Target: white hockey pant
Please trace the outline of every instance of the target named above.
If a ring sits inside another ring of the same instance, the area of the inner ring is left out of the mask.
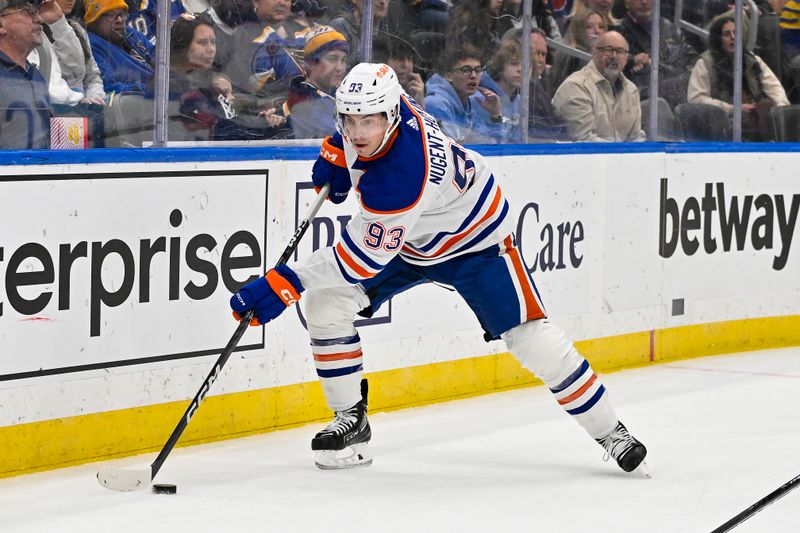
[[[603,437],[612,431],[618,422],[618,418],[611,405],[605,388],[584,357],[580,355],[562,330],[545,319],[525,322],[504,333],[502,337],[509,349],[526,369],[531,371],[549,387],[558,403],[595,439]]]
[[[363,360],[360,339],[354,325],[354,318],[359,311],[369,306],[369,300],[359,285],[339,288],[310,290],[304,295],[305,313],[315,365],[329,407],[335,411],[347,410],[361,400],[360,383],[363,376]]]

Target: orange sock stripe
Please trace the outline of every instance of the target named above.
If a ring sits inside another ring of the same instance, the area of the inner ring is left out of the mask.
[[[324,362],[336,361],[343,360],[355,359],[363,356],[363,353],[361,349],[355,351],[331,354],[313,354],[315,361]]]
[[[559,405],[564,405],[569,403],[573,401],[579,397],[586,392],[597,379],[597,374],[595,373],[586,383],[573,393],[566,397],[558,400]]]
[[[295,289],[292,284],[277,272],[271,269],[266,275],[267,281],[272,289],[283,301],[287,307],[292,304],[297,302],[300,298],[300,294]]]

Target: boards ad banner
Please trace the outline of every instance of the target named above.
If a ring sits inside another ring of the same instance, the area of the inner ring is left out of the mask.
[[[2,354],[0,381],[125,366],[132,372],[147,372],[151,361],[190,365],[197,356],[218,354],[234,329],[226,303],[232,289],[274,263],[316,193],[307,177],[310,161],[272,161],[230,165],[153,163],[141,164],[96,165],[59,169],[59,173],[14,176],[11,168],[0,183],[0,343]],[[587,339],[685,324],[797,313],[800,288],[796,239],[800,194],[792,171],[794,154],[690,154],[648,153],[515,156],[488,158],[518,220],[516,231],[521,252],[551,318],[564,325],[574,339]],[[428,284],[393,298],[370,319],[356,322],[375,371],[505,351],[501,343],[484,343],[479,324],[462,300],[448,288]],[[244,359],[266,357],[279,369],[276,385],[315,379],[301,304],[268,328],[250,328],[240,344]],[[332,245],[357,208],[353,195],[341,206],[326,202],[297,250],[295,259],[303,259],[320,247]],[[249,385],[244,380],[231,388],[244,391]]]
[[[3,350],[0,380],[30,377],[160,361],[176,360],[219,352],[229,335],[230,313],[222,304],[233,290],[263,267],[266,241],[268,179],[266,170],[205,170],[177,171],[161,164],[159,170],[120,170],[116,172],[6,177],[0,185],[2,193],[0,256],[0,327]],[[241,343],[243,350],[263,347],[263,330],[249,331]]]

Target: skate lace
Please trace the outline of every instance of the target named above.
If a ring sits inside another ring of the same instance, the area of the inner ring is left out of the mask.
[[[603,457],[603,461],[608,461],[612,456],[615,460],[622,456],[625,452],[633,446],[633,439],[625,427],[619,424],[611,433],[601,440],[601,444],[606,451]]]
[[[353,408],[343,411],[336,411],[334,414],[334,420],[327,426],[323,429],[323,433],[341,434],[345,433],[354,427],[358,420],[357,408]]]

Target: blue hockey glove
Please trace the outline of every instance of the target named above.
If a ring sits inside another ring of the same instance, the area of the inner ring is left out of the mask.
[[[304,289],[297,275],[286,265],[281,265],[268,271],[266,275],[255,280],[245,285],[235,294],[230,298],[230,305],[237,320],[241,320],[241,316],[251,309],[256,309],[256,315],[250,324],[254,326],[263,325],[276,318],[288,307],[299,300]]]
[[[350,174],[345,160],[345,156],[341,139],[328,136],[323,141],[322,148],[312,170],[312,180],[318,193],[325,184],[330,183],[331,187],[328,197],[334,204],[339,204],[347,198],[351,185]]]

